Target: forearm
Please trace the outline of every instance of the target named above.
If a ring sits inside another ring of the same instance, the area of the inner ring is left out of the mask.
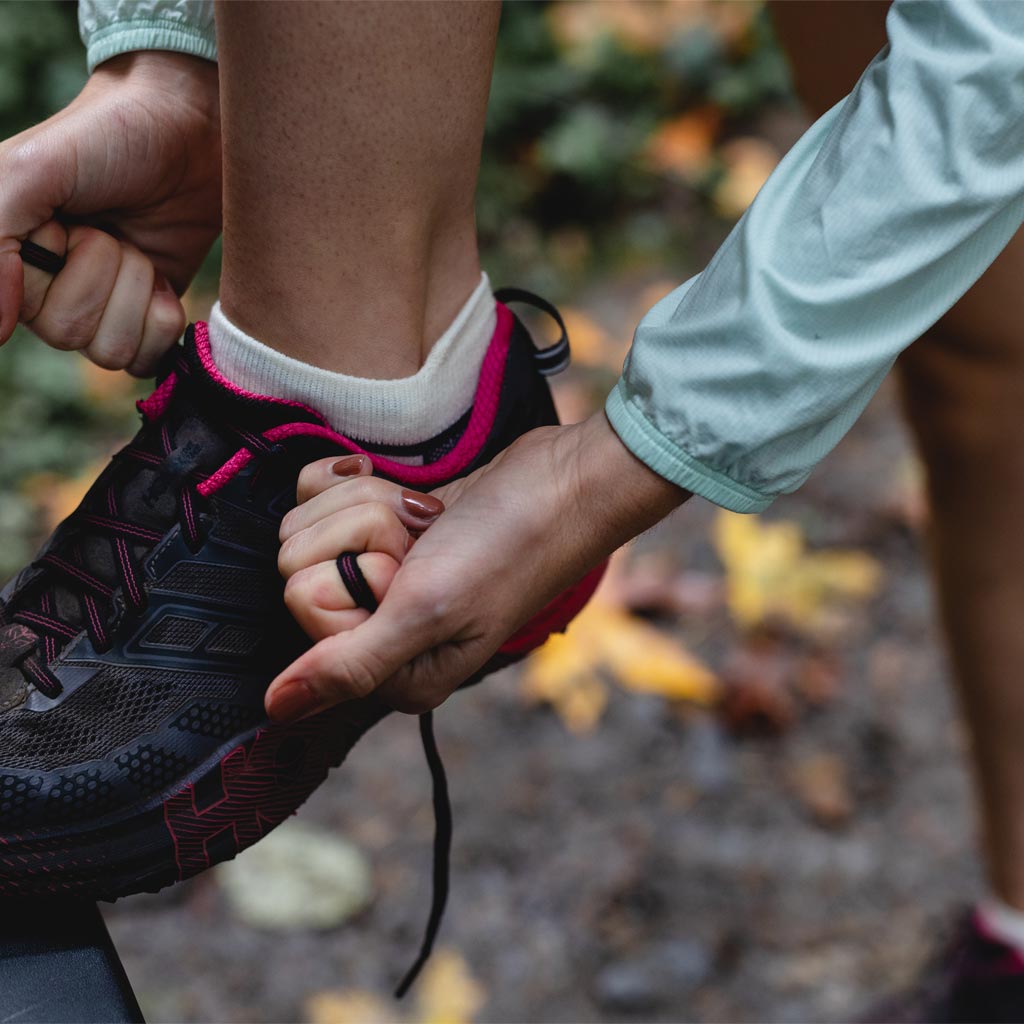
[[[1024,218],[1024,157],[1019,138],[1024,105],[1024,5],[975,2],[912,4],[897,0],[888,17],[890,44],[871,65],[852,94],[817,123],[785,158],[705,272],[659,303],[640,323],[623,379],[608,402],[608,417],[637,456],[667,478],[736,511],[758,511],[779,494],[795,489],[856,419],[899,353],[949,309],[1003,248]]]
[[[143,50],[160,50],[178,52],[213,61],[218,57],[214,20],[213,0],[79,0],[79,21],[80,33],[87,50],[88,65],[90,73],[100,64],[119,54]]]

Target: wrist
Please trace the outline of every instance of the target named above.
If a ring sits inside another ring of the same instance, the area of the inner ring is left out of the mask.
[[[634,455],[621,440],[602,411],[575,427],[576,464],[577,470],[574,481],[575,501],[588,527],[605,536],[610,551],[643,532],[667,516],[692,495],[659,475]]]
[[[87,82],[86,89],[130,86],[144,90],[158,90],[161,95],[175,97],[178,102],[184,101],[200,110],[212,119],[219,119],[219,89],[218,66],[215,62],[188,54],[170,51],[142,50],[119,54],[97,66]]]

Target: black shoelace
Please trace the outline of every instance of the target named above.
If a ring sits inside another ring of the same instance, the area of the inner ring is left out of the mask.
[[[410,988],[430,956],[440,927],[448,897],[453,820],[446,775],[434,732],[432,710],[419,716],[420,737],[432,781],[435,827],[432,878],[432,900],[424,936],[418,956],[395,990],[395,998],[402,998]],[[373,613],[378,610],[378,602],[357,561],[358,552],[344,552],[337,557],[336,564],[343,583],[357,606]]]

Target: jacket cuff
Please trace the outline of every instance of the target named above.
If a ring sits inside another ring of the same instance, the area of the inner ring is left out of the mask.
[[[738,513],[754,513],[764,511],[776,496],[763,494],[712,469],[682,450],[679,446],[658,431],[626,394],[624,383],[621,379],[606,400],[605,413],[614,430],[629,450],[652,470],[671,482],[724,508]]]
[[[122,53],[146,50],[172,51],[191,55],[212,61],[217,61],[217,47],[215,35],[192,26],[155,19],[140,19],[127,22],[113,23],[93,33],[88,40],[87,53],[88,70],[90,74],[100,64]]]

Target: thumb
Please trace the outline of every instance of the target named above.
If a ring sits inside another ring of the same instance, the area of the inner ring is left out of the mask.
[[[368,696],[385,682],[400,673],[408,663],[420,657],[438,642],[437,630],[430,630],[416,606],[399,595],[388,593],[375,613],[355,628],[321,640],[292,664],[271,683],[266,696],[266,707],[269,717],[280,722],[295,721],[344,701]]]
[[[33,230],[50,221],[60,201],[57,193],[65,174],[64,158],[59,156],[55,162],[46,158],[52,147],[37,145],[9,143],[0,147],[0,345],[8,340],[16,327],[24,296],[24,271],[20,253],[21,243]]]

